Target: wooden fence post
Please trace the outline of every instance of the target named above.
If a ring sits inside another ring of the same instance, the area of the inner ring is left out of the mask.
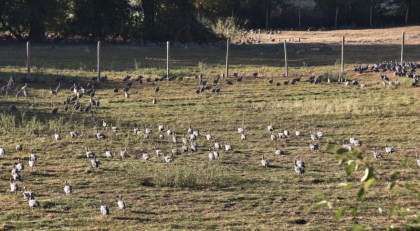
[[[404,42],[405,38],[405,32],[402,32],[402,36],[401,49],[401,64],[402,66],[404,55],[404,44],[405,40]]]
[[[166,69],[167,67],[166,76],[169,81],[170,76],[169,78],[170,70],[170,43],[171,42],[167,41],[167,65]]]
[[[227,40],[226,55],[226,79],[229,75],[228,76],[229,71],[229,44],[230,42],[228,38]]]
[[[341,73],[343,76],[344,72],[344,48],[345,40],[345,36],[342,37],[342,41],[341,56]]]
[[[28,80],[31,76],[30,65],[31,67],[30,58],[30,43],[28,40],[27,44],[27,48],[26,46],[27,50],[27,78]]]
[[[287,78],[288,76],[288,65],[287,50],[287,44],[285,39],[284,41],[284,46],[285,62],[285,72]]]

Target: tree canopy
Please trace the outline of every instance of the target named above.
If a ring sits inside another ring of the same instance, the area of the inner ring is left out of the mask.
[[[302,27],[321,26],[334,26],[336,16],[338,25],[343,26],[362,27],[371,25],[370,17],[375,27],[407,23],[411,24],[420,22],[420,15],[415,13],[420,9],[420,2],[416,0],[303,0],[297,1],[287,0],[1,0],[0,5],[0,30],[15,39],[22,40],[44,41],[47,32],[62,37],[80,37],[94,39],[142,39],[158,41],[169,40],[184,42],[205,42],[214,41],[222,37],[215,34],[213,29],[226,19],[244,29],[256,28],[269,29],[292,27],[297,28],[299,20],[298,16],[299,8],[303,7],[301,17]],[[312,2],[315,7],[310,8],[304,7]]]

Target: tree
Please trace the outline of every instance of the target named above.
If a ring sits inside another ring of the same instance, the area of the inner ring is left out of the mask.
[[[67,5],[65,1],[55,0],[3,0],[0,4],[0,20],[3,30],[8,31],[15,37],[20,40],[26,39],[24,33],[28,33],[28,39],[36,41],[43,41],[45,37],[45,33],[47,29],[52,29],[56,30],[61,27],[60,24],[65,16],[66,15],[61,13],[66,10]]]
[[[416,0],[393,0],[388,2],[388,5],[389,9],[393,9],[393,10],[390,15],[393,15],[400,19],[400,23],[404,18],[404,23],[408,23],[409,21],[416,22],[420,22],[420,17],[419,15],[414,13],[414,12],[418,12],[420,9],[420,2]]]
[[[81,35],[85,37],[90,37],[103,39],[108,36],[115,38],[120,36],[124,38],[128,38],[133,29],[133,25],[135,17],[133,13],[136,10],[129,4],[127,0],[74,0],[71,12],[73,16],[68,21],[67,35]]]

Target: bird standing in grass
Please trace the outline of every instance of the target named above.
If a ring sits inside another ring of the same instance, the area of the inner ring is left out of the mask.
[[[294,168],[296,173],[303,174],[305,173],[305,171],[304,167],[298,165],[298,161],[296,159],[294,162]]]
[[[4,148],[0,148],[0,156],[3,157],[5,157],[3,156],[7,153],[6,152]]]
[[[55,132],[54,137],[56,141],[61,140],[61,136],[56,132],[56,129]]]
[[[36,164],[35,160],[36,158],[37,157],[33,158],[32,159],[32,155],[33,155],[35,154],[31,154],[29,157],[29,162],[28,163],[32,170],[33,168]]]
[[[123,210],[126,208],[124,200],[123,201],[122,196],[119,196],[119,200],[117,202],[119,208]]]
[[[387,154],[392,154],[392,153],[396,151],[391,147],[387,146],[387,144],[385,144],[385,150]]]
[[[26,189],[25,185],[23,188],[23,192],[22,194],[25,202],[26,201],[30,199],[32,195],[34,195],[32,191],[30,191],[26,190]]]
[[[94,168],[98,168],[99,164],[100,166],[100,161],[97,160],[95,156],[93,160],[91,160],[91,163]]]
[[[70,195],[73,191],[72,186],[68,185],[67,181],[65,181],[64,192],[67,194],[65,195]]]
[[[22,145],[21,144],[17,144],[16,147],[17,152],[18,151],[22,151]]]
[[[264,155],[262,155],[262,158],[261,163],[264,167],[268,167],[269,166],[269,162],[264,158]]]
[[[107,206],[105,204],[104,206],[101,200],[100,203],[100,211],[102,215],[109,215],[109,210]]]
[[[97,140],[98,139],[106,139],[106,136],[104,134],[99,132],[97,128],[96,133]]]
[[[36,207],[39,207],[40,205],[40,204],[35,198],[33,194],[32,193],[29,201],[29,205],[32,209]]]
[[[126,147],[123,151],[121,146],[120,149],[120,155],[122,159],[126,158],[128,156],[128,152],[127,154]]]
[[[383,158],[382,154],[377,151],[375,150],[377,149],[373,149],[373,154],[375,159],[378,159]]]
[[[420,167],[420,157],[419,159],[418,155],[416,155],[417,166],[418,164]]]
[[[11,192],[17,192],[18,191],[18,187],[17,183],[12,181],[12,178],[10,178],[10,188]]]

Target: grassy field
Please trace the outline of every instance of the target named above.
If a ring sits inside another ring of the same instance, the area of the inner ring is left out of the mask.
[[[418,61],[419,48],[414,27],[379,30],[326,32],[284,32],[278,37],[301,37],[303,42],[292,46],[329,44],[333,51],[289,52],[291,77],[285,78],[282,44],[265,43],[248,46],[249,50],[231,49],[230,72],[245,76],[240,83],[232,77],[221,79],[217,85],[212,84],[217,74],[224,72],[225,48],[216,46],[198,47],[175,47],[171,49],[172,71],[178,78],[169,82],[132,83],[130,98],[125,98],[122,89],[127,83],[121,81],[126,75],[160,77],[166,73],[166,47],[138,47],[126,45],[104,45],[102,52],[102,74],[108,76],[108,81],[98,86],[94,100],[100,99],[100,107],[92,106],[93,115],[71,110],[64,112],[62,101],[72,94],[68,81],[63,82],[56,98],[48,90],[57,86],[56,77],[62,75],[68,78],[77,76],[83,87],[96,75],[96,45],[32,44],[32,74],[47,79],[47,84],[28,83],[29,98],[16,98],[15,94],[25,84],[18,81],[25,73],[25,44],[0,44],[0,77],[6,82],[12,74],[16,76],[16,86],[10,95],[1,94],[0,132],[2,139],[0,146],[5,148],[7,153],[0,161],[1,198],[0,230],[175,230],[348,230],[357,225],[367,229],[380,230],[388,227],[403,228],[405,223],[417,227],[419,200],[418,166],[415,157],[418,152],[419,119],[420,107],[418,88],[410,87],[411,79],[386,75],[402,84],[399,88],[383,86],[378,73],[369,72],[361,74],[352,71],[356,65],[399,59],[398,37],[405,29],[407,41],[405,56],[407,60]],[[351,134],[361,141],[363,157],[374,169],[376,180],[366,193],[364,203],[355,198],[364,172],[363,167],[348,177],[337,159],[337,154],[324,151],[330,143],[340,146]],[[346,47],[346,78],[367,84],[365,88],[335,83],[309,84],[308,76],[321,74],[338,75],[340,52],[340,32],[350,41],[383,39],[385,42],[349,43]],[[197,139],[198,151],[173,156],[175,162],[166,164],[163,157],[156,157],[154,147],[160,148],[169,156],[172,146],[181,149],[181,140],[190,126],[201,134]],[[19,158],[25,164],[18,194],[9,191],[10,170]],[[288,128],[294,135],[295,127],[305,134],[301,137],[291,136],[284,140],[272,141],[266,127],[270,124],[281,131]],[[233,151],[220,150],[220,160],[209,161],[208,154],[215,141],[232,145]],[[318,142],[321,152],[311,152],[309,148],[310,132],[319,128],[326,136]],[[21,194],[23,186],[35,193],[42,207],[31,209]],[[195,94],[200,87],[195,76],[201,73],[210,86],[221,89],[218,94],[207,91]],[[293,162],[298,154],[305,162],[307,172],[303,175],[295,174]],[[98,169],[93,168],[85,153],[86,147],[95,152],[101,162]],[[135,124],[143,131],[146,126],[154,131],[149,139],[133,133]],[[334,202],[332,208],[315,209],[320,197]],[[395,190],[389,190],[390,174],[400,171]],[[32,171],[27,164],[31,151],[39,157]],[[337,208],[346,206],[343,218],[337,223],[334,218]],[[102,128],[102,120],[120,127],[120,132]],[[101,200],[110,208],[110,215],[102,216],[99,210]],[[128,208],[124,211],[119,210],[116,201],[121,194]],[[75,190],[67,197],[63,190],[66,179]],[[285,86],[283,82],[301,75],[301,83]],[[378,148],[385,157],[380,160],[374,159],[371,148]],[[173,144],[172,137],[165,134],[168,127],[175,133],[179,143]],[[394,147],[396,154],[385,155],[384,144]],[[119,155],[120,147],[127,148],[128,158],[121,160]],[[104,140],[96,140],[96,127],[108,137]],[[237,126],[244,127],[247,139],[241,141]],[[11,113],[6,112],[8,103],[16,104],[18,111]],[[267,169],[260,164],[262,153],[271,164]],[[165,125],[164,140],[159,139],[158,125]],[[114,152],[114,159],[105,158],[105,149]],[[90,99],[85,96],[78,101],[86,107]],[[69,129],[78,131],[79,137],[70,138]],[[151,157],[149,161],[142,160],[142,152],[148,152]],[[54,130],[61,134],[62,140],[54,141]],[[284,150],[286,155],[274,155],[276,148]],[[356,185],[347,191],[342,182]],[[17,143],[24,145],[21,152],[14,150]],[[214,136],[210,142],[205,139],[206,133]],[[54,107],[60,108],[57,114],[50,113]],[[389,216],[394,205],[397,211]],[[260,77],[250,77],[257,71]],[[118,93],[113,92],[114,87],[120,88]],[[155,96],[158,104],[151,104]],[[274,84],[267,83],[273,77]]]

